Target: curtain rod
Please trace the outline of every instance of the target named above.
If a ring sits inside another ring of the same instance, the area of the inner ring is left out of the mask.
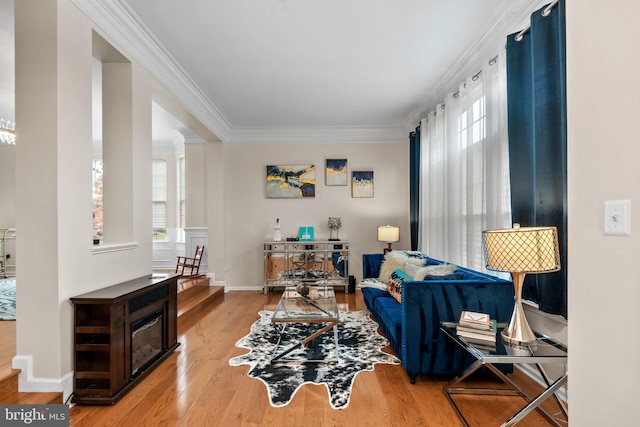
[[[488,61],[488,65],[491,66],[495,64],[497,62],[499,55],[496,55]],[[483,70],[481,68],[478,72],[471,77],[472,81],[477,81],[480,76]],[[459,91],[456,91],[453,95],[454,98],[457,98],[459,95]],[[463,83],[464,87],[466,87],[466,83],[467,82]]]
[[[545,17],[549,15],[554,7],[557,5],[558,1],[559,0],[555,0],[545,7],[541,13],[542,16]],[[515,40],[519,42],[523,39],[525,34],[529,31],[530,27],[531,26],[527,26],[527,27],[520,31],[514,38]]]

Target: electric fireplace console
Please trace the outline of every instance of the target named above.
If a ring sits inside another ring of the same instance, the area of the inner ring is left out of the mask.
[[[73,402],[80,404],[101,405],[114,403],[167,357],[178,347],[177,336],[177,275],[160,274],[147,276],[77,296],[70,299],[74,306],[74,353],[75,365]]]

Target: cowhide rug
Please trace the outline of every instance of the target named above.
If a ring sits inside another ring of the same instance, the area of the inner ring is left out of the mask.
[[[364,371],[372,371],[376,363],[399,364],[399,359],[393,355],[382,352],[381,348],[389,345],[388,340],[377,332],[378,324],[370,319],[368,311],[340,312],[341,322],[338,326],[339,360],[325,363],[304,363],[292,362],[271,364],[282,324],[271,324],[272,311],[260,311],[260,318],[251,326],[251,332],[236,343],[237,347],[249,349],[249,353],[232,358],[229,362],[231,366],[250,365],[248,375],[261,381],[266,385],[272,406],[279,407],[287,405],[301,386],[307,383],[324,384],[327,389],[331,406],[335,409],[343,409],[348,406],[353,382],[358,373]],[[285,357],[299,360],[326,358],[330,360],[336,358],[334,335],[331,330],[307,345],[291,352]],[[309,329],[318,326],[305,324],[293,323],[288,325],[283,339],[290,342],[310,335]]]

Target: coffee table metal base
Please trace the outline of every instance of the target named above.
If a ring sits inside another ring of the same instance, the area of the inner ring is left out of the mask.
[[[278,351],[288,323],[293,323],[291,322],[279,322],[275,320],[272,322],[277,323],[283,323],[282,329],[279,332],[280,336],[276,348],[276,352],[271,360],[271,363],[301,362],[298,360],[284,359],[284,357],[296,349],[307,344],[316,338],[327,332],[333,328],[334,336],[336,359],[330,359],[315,360],[309,359],[302,361],[304,362],[322,362],[327,363],[339,361],[338,333],[337,332],[338,319],[319,319],[317,322],[308,320],[304,323],[326,323],[326,325],[312,334],[297,342],[290,345],[286,348],[284,350]]]

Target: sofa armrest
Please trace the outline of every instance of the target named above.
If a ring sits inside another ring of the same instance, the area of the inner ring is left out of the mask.
[[[469,355],[439,331],[441,322],[457,322],[462,310],[468,310],[487,313],[499,322],[509,321],[513,309],[514,291],[512,282],[496,278],[495,280],[477,281],[466,280],[454,281],[410,281],[403,284],[402,315],[402,336],[403,346],[402,363],[410,376],[422,373],[443,374],[458,374],[470,363]]]
[[[363,254],[362,257],[363,279],[370,278],[378,278],[380,274],[380,268],[384,260],[384,254]]]

